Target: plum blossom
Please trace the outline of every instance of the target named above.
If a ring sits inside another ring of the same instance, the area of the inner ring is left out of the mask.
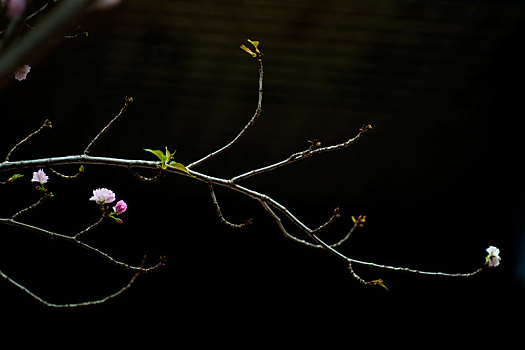
[[[113,208],[115,215],[119,215],[126,211],[127,209],[127,205],[123,200],[119,200]]]
[[[500,263],[501,259],[499,256],[500,250],[493,246],[491,246],[485,250],[490,254],[486,257],[486,263],[487,263],[489,267],[497,267]]]
[[[100,189],[93,190],[93,195],[90,199],[90,201],[94,201],[100,204],[111,203],[115,200],[115,196],[114,192],[106,188],[98,188]]]
[[[49,178],[42,169],[40,169],[36,172],[33,172],[32,182],[37,182],[42,185],[46,183],[48,183],[47,182]]]
[[[16,80],[20,81],[25,80],[31,68],[28,64],[24,65],[17,70],[14,75]]]

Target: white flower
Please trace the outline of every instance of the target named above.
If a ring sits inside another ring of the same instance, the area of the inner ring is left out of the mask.
[[[41,184],[46,184],[49,178],[42,169],[41,169],[36,172],[33,173],[32,182],[37,182]]]
[[[93,191],[93,196],[89,200],[94,201],[100,204],[109,203],[113,203],[111,202],[115,201],[115,196],[114,192],[106,188],[100,188]]]
[[[490,267],[497,267],[500,263],[501,259],[499,256],[500,251],[497,247],[491,246],[490,247],[486,249],[487,253],[489,254],[486,258],[486,262],[489,266]]]

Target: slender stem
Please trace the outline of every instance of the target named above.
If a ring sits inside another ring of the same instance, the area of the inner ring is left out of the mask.
[[[89,301],[77,303],[59,304],[49,302],[45,300],[24,286],[14,280],[8,276],[0,270],[0,277],[10,283],[30,296],[34,299],[48,307],[57,308],[75,308],[79,307],[92,306],[104,303],[114,298],[119,296],[128,289],[129,289],[139,276],[141,273],[141,271],[137,271],[126,285],[114,293],[100,299]]]
[[[212,184],[208,184],[209,191],[218,216],[221,222],[233,228],[241,228],[245,227],[250,224],[251,224],[252,220],[253,219],[249,219],[242,224],[236,224],[232,223],[224,218],[216,197],[214,189]]]
[[[227,144],[221,148],[194,162],[186,166],[187,169],[190,169],[205,162],[206,161],[224,152],[229,149],[239,141],[255,123],[260,116],[262,111],[263,84],[263,66],[262,59],[258,59],[259,77],[258,83],[259,87],[258,92],[258,101],[256,109],[251,119],[237,135],[234,139]]]
[[[52,126],[51,122],[47,119],[46,119],[43,125],[40,127],[35,131],[17,143],[9,152],[6,157],[4,161],[5,162],[9,161],[12,154],[18,150],[23,144],[27,142],[36,135],[40,133],[43,129],[47,128],[51,128]]]
[[[105,218],[105,215],[102,215],[99,220],[86,228],[84,230],[80,231],[73,236],[73,237],[76,241],[82,235],[90,231],[102,223],[102,222]]]
[[[38,227],[24,223],[11,219],[4,218],[0,218],[0,224],[4,224],[13,226],[21,228],[42,234],[50,238],[55,238],[70,242],[82,248],[95,253],[101,256],[112,263],[120,267],[122,267],[128,270],[144,272],[150,272],[159,268],[164,265],[164,261],[162,259],[155,265],[151,267],[147,268],[135,266],[117,260],[108,254],[96,248],[81,241],[73,236],[70,236],[57,233]]]
[[[283,160],[257,169],[251,170],[240,175],[234,177],[229,180],[233,182],[238,182],[240,181],[256,175],[275,170],[276,169],[293,163],[300,160],[306,159],[313,156],[332,151],[343,149],[349,147],[363,136],[368,129],[362,128],[358,134],[353,138],[350,139],[345,142],[335,145],[324,147],[314,149],[312,148],[299,152],[293,154],[287,158]]]
[[[31,210],[35,208],[43,202],[43,200],[47,198],[48,197],[45,192],[38,201],[31,205],[17,212],[11,216],[12,221],[22,214]]]
[[[86,155],[89,154],[92,148],[107,132],[124,114],[128,107],[130,102],[134,100],[130,97],[126,96],[125,101],[123,106],[119,112],[91,141],[86,148],[83,153]]]

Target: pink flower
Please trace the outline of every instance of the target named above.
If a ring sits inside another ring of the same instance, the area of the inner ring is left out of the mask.
[[[114,192],[106,188],[100,188],[93,191],[93,195],[90,199],[90,201],[94,201],[100,204],[109,203],[113,203],[111,202],[115,201],[115,196]]]
[[[41,184],[46,184],[49,178],[42,169],[41,169],[36,172],[33,173],[33,177],[31,181],[33,182],[37,182]]]
[[[115,215],[119,215],[127,210],[127,205],[123,200],[119,200],[113,208]]]
[[[31,69],[32,68],[28,65],[24,65],[17,70],[14,75],[16,80],[21,81],[26,79],[27,75]]]
[[[26,0],[7,0],[7,10],[6,15],[10,18],[14,18],[19,17],[24,13],[26,6]]]

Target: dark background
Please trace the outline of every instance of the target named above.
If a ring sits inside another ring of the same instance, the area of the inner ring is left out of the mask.
[[[157,256],[167,255],[168,265],[158,272],[141,277],[133,288],[109,303],[84,310],[49,310],[3,281],[0,285],[0,309],[11,314],[55,316],[59,319],[87,318],[144,324],[179,323],[176,332],[247,327],[271,319],[270,328],[302,322],[311,324],[372,322],[390,327],[401,317],[411,320],[406,328],[447,314],[453,322],[491,323],[494,312],[506,323],[505,312],[520,307],[525,279],[522,159],[523,44],[525,4],[519,1],[140,1],[126,0],[114,10],[89,17],[81,24],[90,36],[65,41],[44,59],[33,63],[27,79],[2,89],[0,140],[3,153],[49,118],[54,127],[38,136],[12,158],[21,159],[78,154],[121,107],[126,94],[135,99],[122,121],[94,148],[93,155],[154,160],[142,148],[177,149],[176,160],[186,165],[229,142],[252,116],[257,100],[257,68],[255,62],[237,47],[248,38],[261,41],[265,67],[263,113],[259,122],[232,150],[195,169],[211,175],[230,177],[284,158],[309,146],[307,141],[317,137],[326,146],[352,138],[365,122],[374,128],[352,148],[303,161],[247,181],[245,185],[274,197],[312,228],[324,222],[337,206],[343,218],[324,234],[327,240],[338,240],[351,226],[351,215],[367,214],[367,223],[340,250],[351,257],[384,264],[447,272],[472,272],[482,264],[489,244],[501,248],[502,266],[470,279],[432,278],[354,267],[365,280],[383,278],[390,291],[359,284],[339,261],[325,252],[302,247],[286,239],[259,204],[226,189],[216,189],[225,217],[239,223],[252,216],[254,224],[238,231],[220,224],[205,184],[171,175],[154,184],[139,183],[127,170],[89,166],[81,180],[66,182],[50,176],[49,187],[56,197],[20,220],[64,233],[77,232],[98,219],[98,208],[88,200],[94,188],[108,187],[129,204],[122,226],[109,222],[85,236],[88,242],[125,261],[138,265],[144,253],[153,264]],[[74,246],[8,227],[0,227],[0,270],[50,301],[62,304],[105,296],[125,284],[131,275]],[[5,218],[39,198],[29,183],[32,169],[16,184],[2,187],[1,215]],[[62,170],[74,174],[74,166]]]

